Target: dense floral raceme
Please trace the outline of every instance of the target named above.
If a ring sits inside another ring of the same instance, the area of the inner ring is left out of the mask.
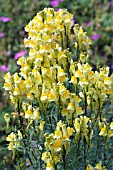
[[[29,48],[29,57],[22,57],[18,59],[17,63],[20,67],[20,72],[12,75],[8,72],[5,77],[4,89],[9,91],[11,102],[15,107],[15,114],[20,120],[20,125],[17,135],[13,131],[6,139],[10,142],[8,148],[14,152],[22,145],[26,146],[24,141],[26,137],[25,132],[26,134],[32,124],[39,136],[39,141],[43,142],[41,155],[41,159],[46,163],[46,170],[56,170],[57,164],[61,163],[63,168],[66,169],[66,157],[70,152],[71,145],[75,146],[82,141],[84,146],[84,154],[86,155],[85,149],[92,147],[91,142],[95,128],[95,122],[97,122],[98,132],[98,136],[102,136],[106,140],[106,144],[113,135],[113,122],[110,124],[104,119],[101,111],[105,102],[110,98],[113,100],[113,76],[109,77],[109,67],[102,68],[95,72],[87,62],[90,52],[91,40],[78,24],[72,25],[73,16],[65,9],[61,9],[57,12],[50,8],[46,8],[40,12],[26,25],[25,30],[28,34],[28,38],[25,38],[24,42],[25,46]],[[99,170],[102,166],[101,162],[94,168],[88,164],[86,157],[83,157],[85,168],[89,170],[95,169]],[[22,127],[24,121],[27,127]],[[76,151],[77,156],[79,154],[78,149]]]

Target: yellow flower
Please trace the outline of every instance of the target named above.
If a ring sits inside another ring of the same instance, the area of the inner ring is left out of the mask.
[[[107,131],[106,127],[103,127],[100,132],[99,135],[102,136],[107,136]]]
[[[73,103],[69,103],[67,109],[69,111],[74,111],[75,107],[74,109]]]
[[[69,127],[67,127],[67,133],[68,137],[72,136],[72,135],[74,131],[74,129]]]
[[[40,100],[43,102],[47,101],[47,97],[48,97],[46,93],[45,92],[41,94]]]
[[[5,122],[6,120],[7,127],[8,127],[10,120],[10,116],[7,112],[4,116]]]
[[[82,107],[77,107],[76,110],[76,114],[79,115],[83,114],[84,112],[82,109]]]
[[[11,134],[7,136],[6,140],[10,142],[16,141],[17,138],[15,134],[14,133],[13,131]]]
[[[17,87],[15,87],[13,93],[14,96],[16,96],[20,94],[20,89]]]
[[[73,77],[72,75],[71,80],[70,82],[74,84],[78,83],[77,82],[77,79],[74,75]]]
[[[110,128],[113,129],[113,122],[110,123]]]
[[[15,144],[14,146],[13,142],[10,142],[8,146],[8,149],[13,151],[14,149],[15,151]]]
[[[12,85],[8,83],[4,83],[3,89],[4,88],[6,90],[12,90]]]
[[[46,170],[54,170],[54,168],[53,164],[49,163],[47,163],[46,168]]]
[[[28,119],[33,116],[31,115],[33,114],[31,110],[27,110],[25,113],[25,118]]]
[[[86,170],[96,170],[90,165],[89,164],[86,168]]]
[[[58,138],[62,137],[62,132],[57,130],[55,132],[55,137]]]
[[[75,127],[77,133],[81,132],[80,131],[80,125],[79,118],[76,118],[74,123],[74,127]]]
[[[62,148],[62,144],[61,139],[56,139],[54,143],[54,150],[55,152],[59,152]]]

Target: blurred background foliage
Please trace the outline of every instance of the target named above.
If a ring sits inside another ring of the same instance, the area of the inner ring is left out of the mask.
[[[36,13],[43,9],[45,7],[53,7],[56,11],[60,8],[67,8],[67,10],[73,14],[74,18],[73,23],[79,23],[87,33],[87,34],[92,40],[92,45],[90,53],[89,62],[93,66],[94,70],[100,68],[98,67],[109,65],[111,74],[113,71],[113,13],[113,1],[111,0],[52,0],[23,0],[11,0],[3,1],[5,0],[0,0],[0,112],[1,116],[0,123],[0,136],[1,134],[0,143],[0,169],[5,169],[7,166],[7,170],[11,170],[15,169],[13,161],[9,161],[12,154],[6,150],[7,144],[5,140],[7,134],[15,128],[12,120],[11,124],[13,129],[6,129],[4,118],[4,114],[8,112],[9,113],[13,112],[13,108],[14,107],[10,106],[8,95],[4,91],[2,87],[4,82],[3,77],[6,72],[9,71],[13,73],[18,70],[18,66],[16,64],[16,60],[23,55],[27,55],[27,51],[24,46],[23,40],[27,35],[24,30],[25,25],[36,15]]]

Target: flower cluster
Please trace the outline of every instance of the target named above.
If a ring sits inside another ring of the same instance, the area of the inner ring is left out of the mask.
[[[8,148],[8,149],[13,151],[14,152],[18,147],[19,149],[20,144],[20,140],[22,140],[23,136],[22,138],[22,134],[18,129],[18,134],[16,135],[13,131],[11,134],[10,133],[6,139],[9,143],[10,141]]]
[[[12,104],[15,106],[16,112],[21,124],[19,134],[24,131],[25,134],[25,127],[22,129],[23,121],[27,124],[26,133],[32,123],[35,133],[38,133],[38,137],[39,141],[45,143],[42,153],[42,159],[46,164],[46,170],[54,170],[59,162],[65,165],[66,156],[71,147],[71,142],[77,144],[81,142],[84,146],[84,163],[86,168],[86,150],[90,147],[90,143],[93,135],[93,131],[92,127],[95,127],[95,122],[100,120],[99,128],[101,132],[97,134],[103,136],[109,135],[107,136],[112,137],[112,130],[113,126],[112,123],[110,124],[111,130],[109,130],[108,125],[102,122],[103,119],[100,111],[102,108],[104,103],[108,97],[108,95],[112,95],[112,76],[109,78],[109,67],[101,68],[100,71],[93,71],[92,67],[87,62],[91,41],[81,27],[77,24],[72,27],[72,14],[68,13],[66,9],[61,9],[56,12],[51,8],[46,8],[37,14],[29,23],[25,28],[25,31],[28,32],[28,38],[25,38],[24,43],[26,47],[30,48],[28,57],[27,58],[23,56],[18,59],[17,63],[20,67],[20,72],[13,75],[7,73],[4,78],[5,79],[4,88],[9,91]],[[18,148],[17,145],[19,145],[17,141],[18,138],[12,132],[7,139],[9,142],[9,149]],[[76,51],[75,56],[73,56],[73,49]],[[89,164],[87,168],[91,169]],[[72,35],[72,29],[74,30]]]
[[[65,157],[69,149],[70,142],[69,137],[73,134],[74,130],[73,128],[67,127],[66,129],[66,125],[61,122],[63,121],[59,121],[57,124],[56,130],[55,131],[53,135],[53,133],[51,134],[45,134],[45,136],[46,142],[45,140],[46,153],[45,151],[42,155],[42,160],[47,164],[46,169],[48,170],[49,168],[54,169],[56,164],[57,164],[57,162],[62,160],[62,154],[60,153],[63,153]]]

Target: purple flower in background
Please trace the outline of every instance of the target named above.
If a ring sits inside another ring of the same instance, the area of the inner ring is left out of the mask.
[[[0,71],[3,72],[7,72],[10,68],[10,66],[2,65],[0,67]]]
[[[12,53],[10,49],[9,52],[8,50],[6,54],[7,56],[12,55],[10,54]]]
[[[91,26],[92,26],[93,22],[91,21],[87,22],[84,24],[84,25],[88,27]]]
[[[55,10],[56,12],[60,10],[60,8],[56,8]]]
[[[109,2],[109,4],[112,8],[113,7],[113,0]]]
[[[98,40],[100,38],[100,34],[95,34],[89,38],[92,38],[90,39],[95,41]]]
[[[74,26],[75,22],[75,20],[73,19],[71,19],[72,23],[72,26]]]
[[[60,2],[64,2],[64,0],[51,0],[50,3],[51,6],[53,7],[57,7],[58,6]]]
[[[25,51],[17,52],[14,56],[15,61],[16,60],[21,57],[23,56],[27,53],[26,49]]]
[[[111,64],[111,69],[113,69],[113,61]]]
[[[113,40],[113,36],[112,35],[111,40]]]
[[[4,33],[2,31],[0,34],[0,38],[4,38]]]
[[[55,7],[59,5],[59,0],[52,0],[51,2],[50,0],[50,5],[53,7]]]
[[[8,17],[2,16],[0,17],[0,21],[4,22],[8,22],[12,20],[13,19]]]

